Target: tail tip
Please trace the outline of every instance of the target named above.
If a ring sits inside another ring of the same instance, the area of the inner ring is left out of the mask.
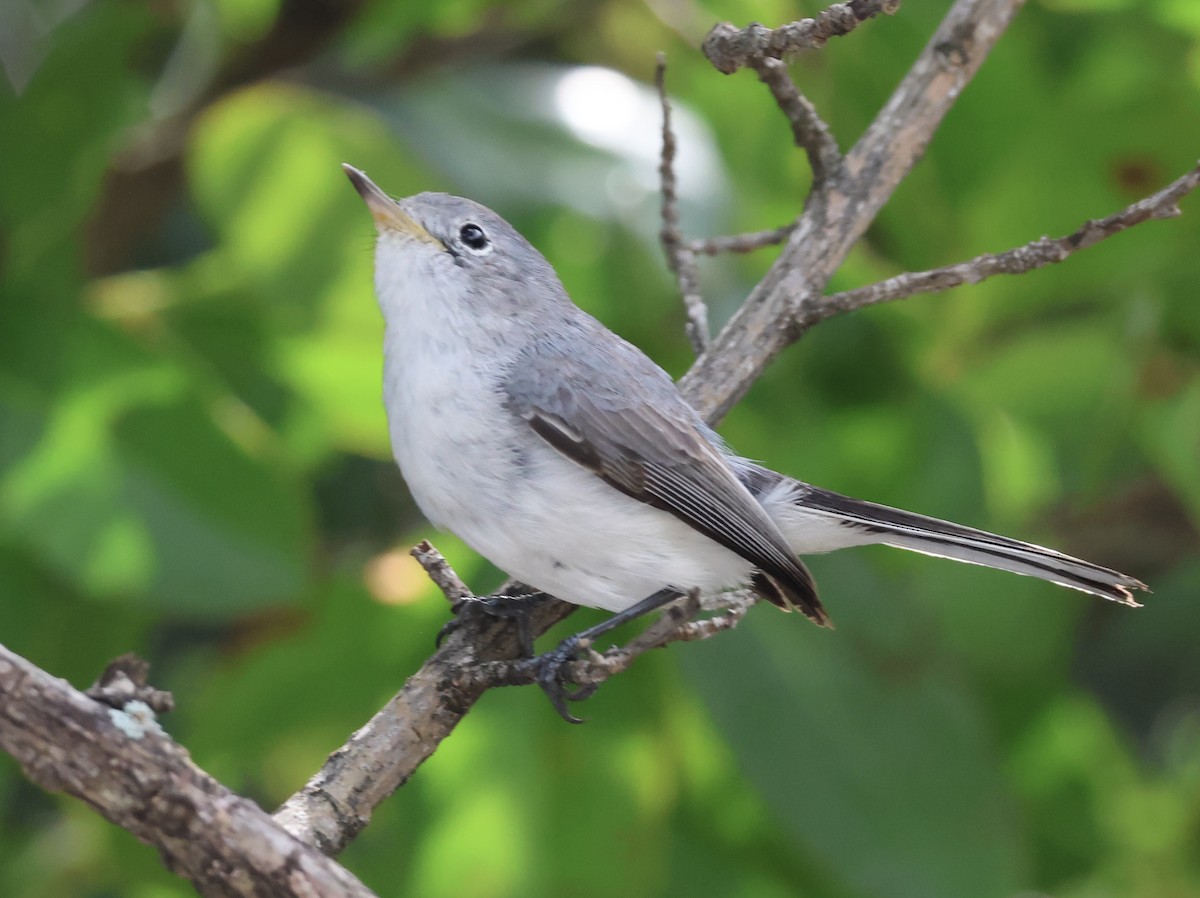
[[[1138,601],[1134,595],[1134,590],[1151,593],[1150,588],[1144,583],[1131,577],[1127,577],[1114,585],[1114,591],[1113,600],[1127,607],[1134,608],[1144,607],[1142,602]]]

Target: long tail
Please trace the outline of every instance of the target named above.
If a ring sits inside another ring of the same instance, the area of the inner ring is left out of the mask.
[[[745,463],[739,468],[744,482],[778,521],[799,555],[850,546],[877,543],[1035,577],[1133,607],[1140,607],[1132,592],[1147,589],[1145,584],[1125,574],[1049,549],[962,525],[845,496],[787,478],[765,468]]]

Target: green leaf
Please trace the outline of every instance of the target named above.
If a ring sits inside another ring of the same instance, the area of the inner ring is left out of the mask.
[[[998,755],[977,702],[952,667],[929,652],[916,625],[902,621],[894,586],[860,575],[860,589],[828,603],[840,629],[830,633],[807,627],[802,619],[782,619],[765,607],[757,608],[736,632],[680,655],[749,778],[798,843],[822,861],[826,872],[858,895],[894,898],[926,898],[931,895],[1006,896],[1021,882],[1021,842],[998,768]]]
[[[186,401],[167,406],[136,408],[115,423],[114,438],[120,461],[122,500],[144,525],[153,550],[154,571],[146,587],[148,597],[183,613],[223,614],[294,599],[306,580],[309,514],[296,485],[272,467],[269,458],[253,459],[213,424],[212,419],[198,403]]]

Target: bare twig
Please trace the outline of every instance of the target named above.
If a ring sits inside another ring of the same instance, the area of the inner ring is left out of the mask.
[[[571,682],[591,692],[603,681],[627,669],[637,657],[654,648],[660,647],[674,640],[674,634],[682,627],[690,623],[700,607],[699,596],[693,591],[670,605],[640,634],[624,646],[614,646],[602,653],[589,649],[588,656],[573,662],[568,666]],[[530,685],[538,681],[540,662],[536,657],[511,661],[484,662],[473,666],[466,674],[471,677],[474,684],[487,688]]]
[[[675,274],[684,304],[687,317],[686,331],[694,351],[699,355],[706,349],[710,338],[707,308],[699,290],[694,253],[680,232],[677,187],[674,165],[676,141],[671,125],[670,103],[665,85],[666,54],[659,52],[656,59],[655,82],[659,94],[662,112],[662,146],[660,166],[663,226],[660,235],[669,268]]]
[[[761,82],[766,85],[790,123],[795,144],[806,152],[815,183],[824,182],[836,172],[842,161],[840,150],[827,124],[823,121],[813,105],[800,91],[788,73],[786,64],[777,59],[768,57],[755,57],[749,63],[756,71]]]
[[[776,245],[785,241],[795,228],[795,222],[791,222],[777,229],[727,236],[690,240],[689,247],[695,254],[714,255],[725,253],[747,253],[771,245]]]
[[[699,641],[736,627],[750,607],[758,601],[757,595],[748,590],[732,593],[726,597],[722,613],[696,621],[695,616],[700,610],[700,597],[695,590],[670,606],[638,636],[625,645],[611,647],[602,653],[592,652],[589,657],[575,662],[570,666],[571,681],[591,691],[606,680],[627,670],[639,656],[651,650],[678,641]]]
[[[735,627],[758,598],[750,591],[736,592],[727,597],[720,613],[700,620],[694,619],[700,608],[700,596],[694,591],[669,606],[642,632],[624,645],[610,647],[603,652],[589,651],[587,656],[571,663],[568,667],[571,682],[583,688],[589,695],[606,680],[627,670],[637,658],[649,651],[677,641],[699,641]],[[483,688],[530,685],[537,682],[539,671],[538,659],[522,659],[514,661],[483,662],[464,672],[474,685]]]
[[[168,869],[190,880],[201,895],[348,898],[370,898],[373,894],[345,869],[288,835],[256,804],[234,794],[194,765],[186,752],[161,729],[148,705],[136,698],[119,709],[92,699],[0,645],[0,747],[16,759],[30,780],[50,792],[60,791],[79,798],[147,844],[157,848]]]
[[[902,274],[871,285],[830,295],[820,303],[806,306],[805,326],[810,326],[823,319],[874,304],[895,300],[916,294],[938,292],[964,284],[974,284],[998,274],[1019,274],[1062,261],[1077,252],[1147,220],[1168,218],[1181,214],[1177,203],[1200,184],[1200,164],[1163,189],[1101,220],[1090,220],[1073,233],[1059,238],[1043,237],[1028,244],[997,254],[986,253],[964,262],[923,272]]]
[[[474,595],[437,549],[427,540],[423,540],[410,550],[410,554],[420,563],[433,583],[440,589],[447,600],[454,606],[464,600],[473,598]]]
[[[881,13],[894,14],[900,6],[900,0],[849,0],[849,2],[835,3],[813,18],[800,20],[772,30],[756,22],[740,30],[727,21],[714,26],[702,44],[702,51],[719,71],[730,74],[747,65],[756,57],[782,58],[802,50],[821,48],[829,38],[847,34],[863,22]]]
[[[696,641],[709,638],[721,632],[735,628],[753,605],[759,601],[758,594],[748,591],[734,593],[727,606],[722,612],[711,617],[687,622],[681,625],[672,638],[677,641]]]

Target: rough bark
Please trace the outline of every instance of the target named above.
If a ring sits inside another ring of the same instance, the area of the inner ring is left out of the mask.
[[[158,850],[167,868],[192,882],[201,895],[225,898],[335,898],[369,898],[374,894],[340,865],[288,834],[254,803],[231,792],[193,763],[186,750],[165,734],[148,705],[135,699],[121,709],[96,701],[0,645],[0,748],[15,758],[31,781],[50,792],[64,792],[89,803],[98,813]]]

